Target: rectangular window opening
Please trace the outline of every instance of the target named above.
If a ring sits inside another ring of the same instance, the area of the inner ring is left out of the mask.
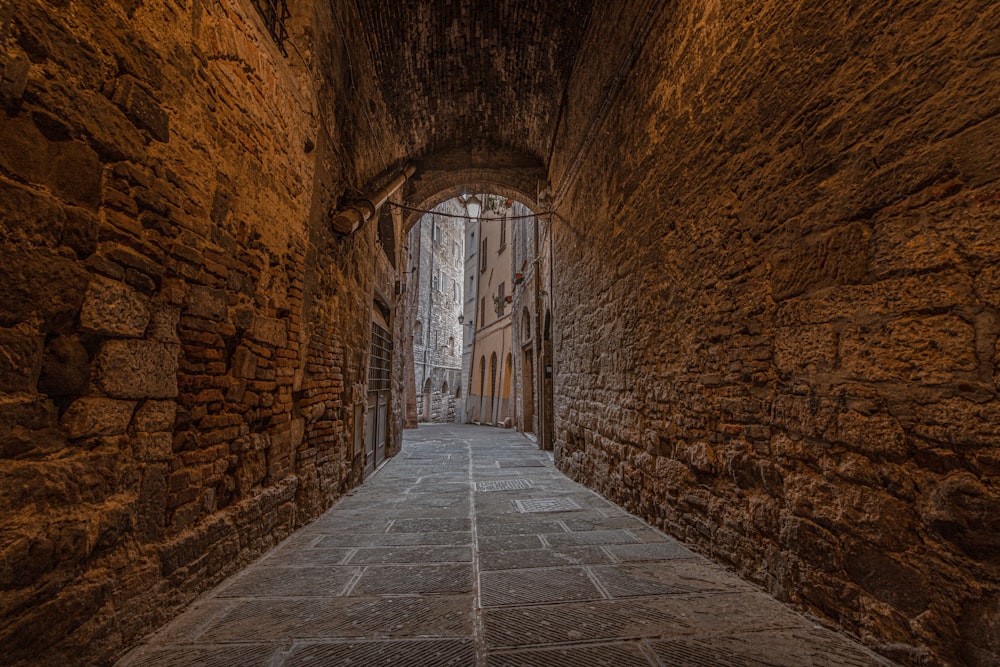
[[[266,27],[283,55],[288,55],[285,45],[288,35],[286,23],[290,16],[286,0],[253,0],[253,3],[264,22]]]

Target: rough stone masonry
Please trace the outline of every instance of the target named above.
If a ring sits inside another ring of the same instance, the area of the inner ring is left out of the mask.
[[[994,665],[1000,662],[1000,371],[1000,5],[992,0],[791,0],[586,0],[465,3],[291,0],[282,51],[251,0],[9,0],[0,7],[0,642],[9,664],[107,664],[195,597],[318,514],[359,481],[372,311],[384,306],[399,350],[408,335],[394,309],[406,296],[406,280],[384,304],[385,267],[406,257],[404,233],[383,257],[373,224],[345,237],[329,231],[328,215],[412,162],[419,170],[400,195],[416,208],[429,208],[465,191],[502,193],[551,216],[556,458],[561,469],[815,616],[845,628],[900,663]],[[391,446],[398,445],[403,362],[396,357]]]
[[[328,91],[341,87],[345,56],[319,33],[309,42],[322,82],[278,52],[250,2],[15,1],[0,8],[0,503],[0,662],[7,664],[105,664],[206,589],[315,516],[360,479],[362,463],[353,447],[356,389],[366,382],[374,270],[373,227],[351,238],[334,238],[325,225],[326,213],[348,187],[360,188],[384,169],[377,157],[330,108],[338,103]],[[301,49],[314,16],[298,14],[292,27]]]

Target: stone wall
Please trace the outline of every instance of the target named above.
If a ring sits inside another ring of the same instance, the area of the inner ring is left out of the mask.
[[[560,218],[554,231],[557,464],[575,478],[736,568],[778,596],[857,633],[883,653],[906,664],[997,664],[1000,659],[1000,402],[996,393],[1000,355],[1000,117],[999,6],[992,2],[711,2],[688,0],[646,17],[609,4],[597,8],[568,94],[568,109],[588,108],[582,100],[612,98],[590,116],[569,117],[557,137],[552,174]]]
[[[332,120],[336,96],[316,97],[316,78],[303,67],[301,51],[313,54],[332,92],[363,72],[346,69],[340,36],[305,28],[336,23],[297,4],[292,34],[300,53],[281,54],[247,1],[123,2],[15,0],[0,10],[0,455],[0,638],[5,664],[104,664],[171,616],[177,609],[329,506],[343,491],[359,482],[363,461],[352,453],[353,403],[364,398],[377,251],[371,226],[348,238],[334,238],[325,227],[326,212],[349,185],[355,191],[387,166],[373,149],[349,160],[338,154],[345,143],[363,150],[379,136],[355,137],[349,113]]]

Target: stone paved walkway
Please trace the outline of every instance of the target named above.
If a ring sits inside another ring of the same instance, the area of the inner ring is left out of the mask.
[[[693,666],[826,665],[853,666],[890,664],[855,643],[823,629],[558,472],[547,455],[516,433],[486,427],[446,425],[407,431],[403,451],[360,488],[242,572],[220,585],[119,663],[126,666],[474,665],[505,666],[674,665]]]

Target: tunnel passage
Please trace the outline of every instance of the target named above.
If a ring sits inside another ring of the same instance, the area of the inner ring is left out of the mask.
[[[253,0],[197,2],[13,0],[0,10],[0,457],[0,640],[13,664],[106,664],[205,590],[317,515],[367,474],[371,387],[383,383],[386,455],[398,450],[405,397],[406,232],[414,220],[396,208],[350,235],[334,234],[329,218],[412,164],[417,170],[392,201],[426,209],[457,195],[465,184],[506,194],[551,217],[551,440],[561,469],[763,585],[773,594],[863,637],[871,646],[903,664],[996,664],[1000,650],[997,356],[1000,315],[998,6],[988,0],[848,3],[689,0],[610,3],[521,1],[474,3],[287,0],[278,19]],[[374,332],[392,343],[373,354]]]

